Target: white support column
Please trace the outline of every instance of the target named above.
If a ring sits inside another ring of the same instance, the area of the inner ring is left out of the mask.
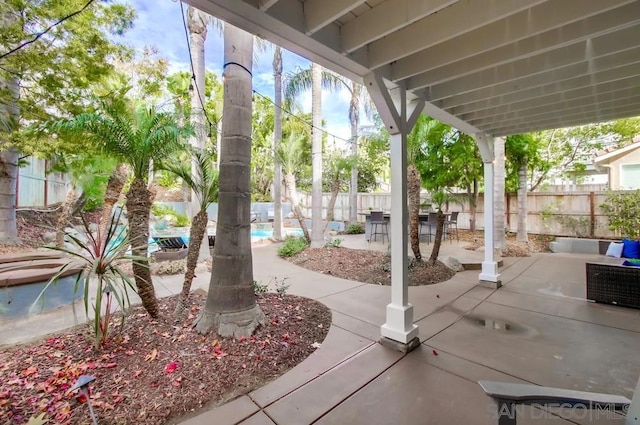
[[[413,322],[413,307],[408,301],[408,271],[407,267],[408,239],[407,229],[408,225],[406,184],[407,178],[406,133],[403,132],[391,135],[391,198],[392,202],[391,221],[391,272],[392,281],[391,286],[391,303],[386,306],[386,322],[381,328],[382,336],[404,344],[408,343],[417,336],[418,328]]]
[[[493,139],[485,135],[477,135],[476,139],[484,164],[484,179],[485,183],[484,200],[484,228],[485,258],[482,264],[482,270],[479,276],[480,284],[495,288],[499,288],[501,284],[500,276],[498,272],[498,264],[495,258],[494,229],[494,151]]]
[[[408,242],[407,173],[407,160],[406,137],[411,130],[424,106],[424,100],[408,101],[406,97],[407,92],[404,87],[395,87],[391,91],[379,75],[371,74],[365,78],[365,84],[387,129],[391,135],[390,145],[391,157],[391,198],[392,202],[391,221],[391,302],[386,308],[386,321],[381,327],[381,343],[403,351],[408,351],[419,345],[418,328],[413,322],[413,308],[408,299],[408,273],[407,264]]]

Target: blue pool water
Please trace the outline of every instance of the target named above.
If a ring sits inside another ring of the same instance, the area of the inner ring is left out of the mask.
[[[262,239],[269,238],[273,237],[273,229],[251,229],[251,240],[256,241]],[[292,228],[294,229],[283,229],[283,236],[290,236],[288,235],[297,236],[302,236],[303,234],[302,229]]]

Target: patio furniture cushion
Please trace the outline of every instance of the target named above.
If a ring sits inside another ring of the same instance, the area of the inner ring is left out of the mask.
[[[606,252],[606,256],[609,256],[619,258],[622,256],[624,244],[623,243],[611,242],[608,247]]]
[[[623,249],[622,256],[626,258],[640,258],[640,241],[633,240],[627,239],[623,239],[622,244],[623,242]]]

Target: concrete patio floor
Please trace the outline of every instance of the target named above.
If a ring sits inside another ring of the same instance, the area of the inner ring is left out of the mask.
[[[539,254],[524,258],[505,258],[500,271],[504,287],[495,290],[478,286],[478,270],[459,272],[453,279],[439,284],[409,288],[415,321],[420,327],[421,347],[405,355],[377,344],[390,296],[390,287],[359,283],[309,271],[276,257],[277,244],[253,248],[254,278],[263,283],[275,283],[274,279],[287,278],[290,293],[319,300],[333,310],[332,326],[322,346],[301,364],[271,383],[233,401],[183,421],[185,425],[206,424],[411,424],[497,424],[495,403],[484,394],[477,382],[481,379],[527,383],[631,396],[640,372],[640,310],[591,303],[585,300],[585,262],[597,256],[581,254]],[[40,315],[11,324],[0,322],[0,344],[14,343],[31,335],[70,326],[68,310]],[[623,418],[608,420],[609,412],[590,413],[555,411],[565,419],[530,408],[519,409],[518,424],[623,423]],[[441,254],[481,262],[483,254],[462,249],[463,244],[445,241]],[[153,278],[160,296],[178,292],[182,281],[180,277]],[[343,247],[387,250],[381,242],[366,243],[361,234],[344,237]],[[194,288],[208,289],[209,275],[201,272]],[[430,246],[422,244],[423,256],[428,254]]]

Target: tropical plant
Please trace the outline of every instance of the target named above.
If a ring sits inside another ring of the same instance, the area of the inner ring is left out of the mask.
[[[187,267],[180,296],[174,314],[181,314],[188,305],[188,300],[192,282],[195,276],[195,269],[197,265],[200,248],[207,229],[208,217],[207,209],[209,205],[217,200],[219,184],[218,173],[214,168],[214,162],[212,154],[191,148],[190,151],[192,159],[191,164],[187,165],[179,161],[163,162],[159,166],[173,173],[182,179],[186,186],[190,188],[196,197],[199,209],[193,218],[190,230],[190,239],[187,257]],[[195,171],[192,175],[192,164]]]
[[[286,139],[282,141],[276,153],[277,160],[282,167],[284,174],[285,190],[286,196],[292,206],[293,212],[303,232],[305,240],[310,244],[311,240],[307,226],[299,204],[298,195],[296,185],[296,172],[301,166],[304,160],[305,150],[305,141],[302,135],[295,133],[290,133]]]
[[[224,102],[220,165],[220,178],[216,242],[213,254],[211,279],[206,303],[195,325],[197,332],[206,333],[214,325],[218,335],[239,337],[250,335],[260,325],[265,323],[265,315],[256,303],[253,285],[253,273],[250,231],[250,168],[251,146],[252,86],[251,73],[252,65],[253,39],[251,35],[231,25],[224,25],[224,63],[228,64],[224,72]]]
[[[74,249],[52,247],[48,248],[65,253],[81,263],[83,272],[77,275],[74,285],[74,292],[83,291],[83,302],[86,315],[90,319],[94,349],[98,349],[105,344],[111,332],[109,327],[114,313],[112,306],[114,300],[122,315],[120,325],[124,326],[126,308],[130,306],[129,291],[136,291],[135,287],[121,266],[132,262],[145,266],[145,259],[127,254],[130,242],[128,229],[124,226],[119,226],[120,214],[116,214],[110,221],[105,233],[99,226],[95,235],[91,230],[90,224],[82,217],[83,228],[81,236],[73,233],[66,233],[67,237]],[[55,274],[44,287],[31,308],[36,306],[43,301],[49,288],[58,284],[61,275],[66,271],[68,267],[77,266],[72,263],[68,263]]]
[[[133,174],[133,180],[127,192],[125,204],[129,223],[133,255],[146,258],[148,254],[149,216],[154,195],[147,187],[152,163],[159,162],[184,147],[183,140],[192,133],[191,127],[177,124],[177,119],[173,114],[159,112],[143,103],[131,101],[125,97],[127,87],[109,97],[99,99],[97,112],[80,114],[73,119],[58,121],[55,126],[56,131],[64,135],[82,135],[100,145],[104,152],[112,156],[122,163],[128,164]],[[149,268],[144,260],[134,263],[133,268],[138,294],[146,311],[153,317],[160,315]]]
[[[300,69],[293,74],[289,74],[285,92],[286,98],[293,99],[302,92],[311,89],[312,97],[312,175],[312,222],[311,247],[322,247],[324,243],[323,237],[322,208],[322,158],[323,154],[322,143],[322,89],[336,90],[342,82],[338,76],[322,69],[320,65],[313,63],[309,69]]]

